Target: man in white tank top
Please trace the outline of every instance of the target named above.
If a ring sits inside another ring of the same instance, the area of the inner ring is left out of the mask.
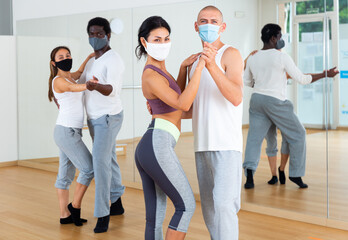
[[[93,148],[92,152],[95,181],[95,205],[94,216],[98,218],[98,222],[93,232],[97,233],[106,232],[108,229],[109,219],[110,215],[118,215],[123,214],[124,210],[121,202],[121,196],[124,192],[125,187],[122,185],[120,169],[116,157],[116,151],[115,147],[116,141],[116,137],[121,127],[123,119],[123,110],[120,96],[122,84],[122,74],[124,70],[124,64],[119,54],[112,50],[109,45],[109,40],[111,35],[111,31],[109,23],[106,19],[98,17],[90,20],[87,27],[87,31],[89,36],[89,41],[95,52],[95,57],[89,60],[81,77],[82,82],[86,82],[88,91],[85,94],[85,104],[88,120],[88,125],[90,133],[93,139]],[[111,200],[111,206],[108,204]]]
[[[217,240],[238,240],[238,219],[237,214],[240,208],[240,198],[242,171],[242,120],[243,60],[238,50],[225,44],[220,41],[220,35],[226,28],[221,11],[213,6],[207,6],[199,12],[195,28],[202,40],[204,52],[201,56],[206,60],[206,66],[203,70],[199,89],[192,108],[192,118],[194,137],[194,143],[197,173],[199,183],[201,203],[204,219],[212,239]],[[198,59],[189,71],[191,78],[198,61]]]

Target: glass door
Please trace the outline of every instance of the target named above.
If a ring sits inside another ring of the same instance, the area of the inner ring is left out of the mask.
[[[299,18],[295,24],[296,32],[295,30],[296,37],[297,63],[298,67],[305,73],[321,73],[325,69],[332,66],[332,45],[331,20],[325,21],[325,16],[321,17]],[[305,127],[314,128],[325,129],[327,124],[331,127],[333,119],[332,112],[332,82],[325,79],[323,79],[311,84],[297,86],[297,110],[300,120],[304,125]]]

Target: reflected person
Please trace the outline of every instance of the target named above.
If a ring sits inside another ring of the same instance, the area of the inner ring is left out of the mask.
[[[268,182],[268,184],[273,185],[277,183],[278,182],[277,171],[277,155],[278,151],[277,144],[277,129],[275,124],[272,124],[267,133],[265,138],[267,143],[266,152],[268,159],[272,177]],[[281,148],[281,162],[279,167],[278,168],[279,180],[280,184],[285,184],[286,182],[286,178],[284,170],[288,161],[290,149],[289,151],[289,145],[283,134],[281,133],[282,137]]]
[[[274,185],[278,182],[277,171],[277,155],[278,151],[277,146],[277,130],[276,125],[272,124],[267,133],[265,138],[267,143],[266,151],[266,155],[267,155],[272,177],[268,182],[268,184],[273,185]],[[280,184],[285,184],[286,180],[285,173],[284,171],[289,157],[289,146],[283,134],[281,132],[282,136],[281,153],[281,163],[279,167],[278,168],[279,178]],[[257,50],[253,50],[244,61],[244,70],[245,70],[249,57],[257,53]],[[254,184],[253,183],[253,178],[249,179],[250,183]],[[291,78],[290,77],[287,73],[287,78]],[[253,87],[254,86],[254,82],[253,81],[252,86]],[[279,51],[281,51],[280,48]]]
[[[327,76],[331,78],[335,76],[339,72],[334,68],[318,74],[303,74],[297,67],[289,55],[278,50],[284,47],[285,43],[281,38],[282,35],[280,26],[276,24],[266,24],[261,31],[261,38],[264,44],[262,49],[248,59],[244,77],[244,81],[247,86],[253,87],[253,93],[250,100],[249,117],[249,129],[243,166],[247,180],[244,186],[247,189],[254,187],[253,176],[257,168],[260,157],[262,141],[273,123],[282,133],[289,144],[289,151],[290,155],[289,166],[289,179],[301,188],[308,188],[307,184],[303,183],[302,178],[305,174],[306,152],[306,131],[294,111],[292,103],[286,98],[287,78],[287,73],[294,80],[302,84],[309,84]]]

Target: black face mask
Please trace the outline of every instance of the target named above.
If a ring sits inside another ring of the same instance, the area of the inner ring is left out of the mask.
[[[57,62],[55,62],[56,67],[63,71],[70,71],[72,67],[72,59],[64,59],[64,60]]]

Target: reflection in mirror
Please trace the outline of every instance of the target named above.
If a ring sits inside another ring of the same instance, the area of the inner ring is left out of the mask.
[[[336,129],[329,130],[328,135],[328,160],[329,158],[328,171],[329,204],[328,213],[328,217],[335,220],[348,221],[348,211],[347,207],[348,195],[348,182],[345,180],[347,175],[348,166],[346,161],[348,152],[347,146],[348,132],[348,113],[347,109],[348,105],[348,97],[347,93],[348,87],[348,0],[339,0],[338,3],[339,7],[338,12],[339,12],[338,29],[333,31],[333,35],[338,35],[338,43],[332,42],[332,48],[337,47],[340,73],[340,79],[335,81],[331,90],[331,97],[335,99],[337,103],[332,106],[332,113],[337,119],[338,125]]]
[[[275,160],[270,157],[274,154],[265,148],[269,147],[266,141],[263,142],[260,162],[255,177],[255,189],[246,189],[243,193],[247,203],[255,203],[262,206],[272,206],[280,209],[322,217],[327,217],[327,203],[326,158],[327,151],[325,111],[326,107],[324,100],[327,93],[323,92],[325,79],[320,80],[312,84],[304,85],[300,85],[296,80],[289,78],[287,84],[287,97],[288,101],[292,102],[294,110],[299,120],[306,130],[305,171],[303,181],[309,185],[309,189],[300,189],[293,182],[289,181],[289,168],[295,164],[295,154],[290,152],[290,158],[285,169],[286,183],[281,185],[280,181],[272,185],[276,180],[268,182],[273,175],[280,179],[282,173],[278,171],[278,166],[284,167],[285,158],[283,141],[292,141],[294,140],[284,139],[284,135],[277,129],[277,147]],[[290,1],[277,4],[277,18],[272,21],[278,23],[282,29],[282,37],[285,42],[285,48],[281,50],[292,57],[293,60],[303,73],[321,73],[324,69],[323,58],[327,56],[323,50],[324,45],[323,38],[324,33],[323,24],[324,20],[322,16],[318,16],[318,21],[309,22],[308,18],[295,14],[294,8],[298,11],[304,3]],[[271,10],[263,8],[265,15]],[[274,167],[272,161],[279,161]],[[317,1],[308,1],[313,3]]]
[[[306,73],[322,72],[326,60],[329,66],[337,66],[336,56],[340,57],[341,80],[335,79],[321,80],[313,84],[302,86],[292,79],[288,79],[287,88],[287,97],[293,103],[295,112],[306,129],[307,155],[305,182],[309,185],[309,189],[300,189],[293,183],[289,181],[288,162],[285,172],[287,177],[285,185],[278,184],[272,185],[267,183],[272,176],[266,152],[266,142],[263,142],[260,162],[254,178],[255,189],[242,189],[242,201],[243,207],[253,206],[278,209],[322,217],[328,217],[327,206],[329,197],[329,218],[348,221],[345,209],[348,195],[344,189],[348,189],[344,176],[347,168],[345,159],[348,119],[348,101],[345,94],[348,82],[344,80],[348,77],[348,42],[347,0],[339,0],[339,25],[335,23],[333,14],[325,29],[326,24],[322,16],[315,15],[324,12],[322,1],[278,1],[262,0],[262,5],[255,1],[235,1],[224,0],[212,1],[206,0],[135,8],[17,21],[17,36],[19,144],[19,158],[23,164],[52,171],[57,171],[57,162],[58,150],[53,140],[53,131],[57,115],[57,109],[47,101],[47,81],[49,74],[48,62],[50,51],[58,45],[69,45],[74,57],[73,70],[77,68],[92,50],[88,43],[86,28],[88,20],[96,16],[100,16],[110,19],[116,18],[122,20],[124,27],[123,32],[117,35],[111,34],[110,47],[120,54],[125,64],[121,97],[124,110],[124,121],[118,137],[116,149],[123,180],[128,186],[140,188],[141,181],[134,165],[134,150],[151,120],[146,108],[146,102],[141,91],[141,76],[145,62],[134,57],[137,31],[142,21],[151,15],[162,15],[172,27],[172,52],[166,61],[168,72],[177,77],[180,63],[189,55],[201,51],[201,44],[198,36],[193,27],[197,12],[204,6],[216,3],[223,9],[227,28],[222,37],[222,41],[238,48],[245,59],[252,50],[261,45],[260,32],[263,25],[269,22],[277,23],[281,26],[285,45],[282,51],[289,54],[302,71]],[[191,120],[183,120],[181,136],[175,150],[197,198],[199,194],[194,157],[192,126]],[[243,125],[244,150],[246,144],[249,121],[249,103],[252,90],[244,86]],[[283,141],[281,133],[276,130],[278,148],[276,174],[281,158],[280,149]],[[83,139],[90,150],[92,145],[88,129],[83,129]],[[336,1],[327,1],[327,12],[331,14]],[[338,127],[327,132],[328,123]],[[329,184],[327,180],[327,160],[329,160]],[[326,33],[331,32],[326,45],[324,42]],[[235,9],[249,14],[236,14]],[[306,18],[309,14],[314,18],[310,21]],[[177,18],[178,11],[184,17]],[[336,44],[339,48],[335,56]],[[327,183],[330,190],[327,196]],[[41,148],[44,141],[46,148]],[[339,45],[334,43],[339,39]]]

